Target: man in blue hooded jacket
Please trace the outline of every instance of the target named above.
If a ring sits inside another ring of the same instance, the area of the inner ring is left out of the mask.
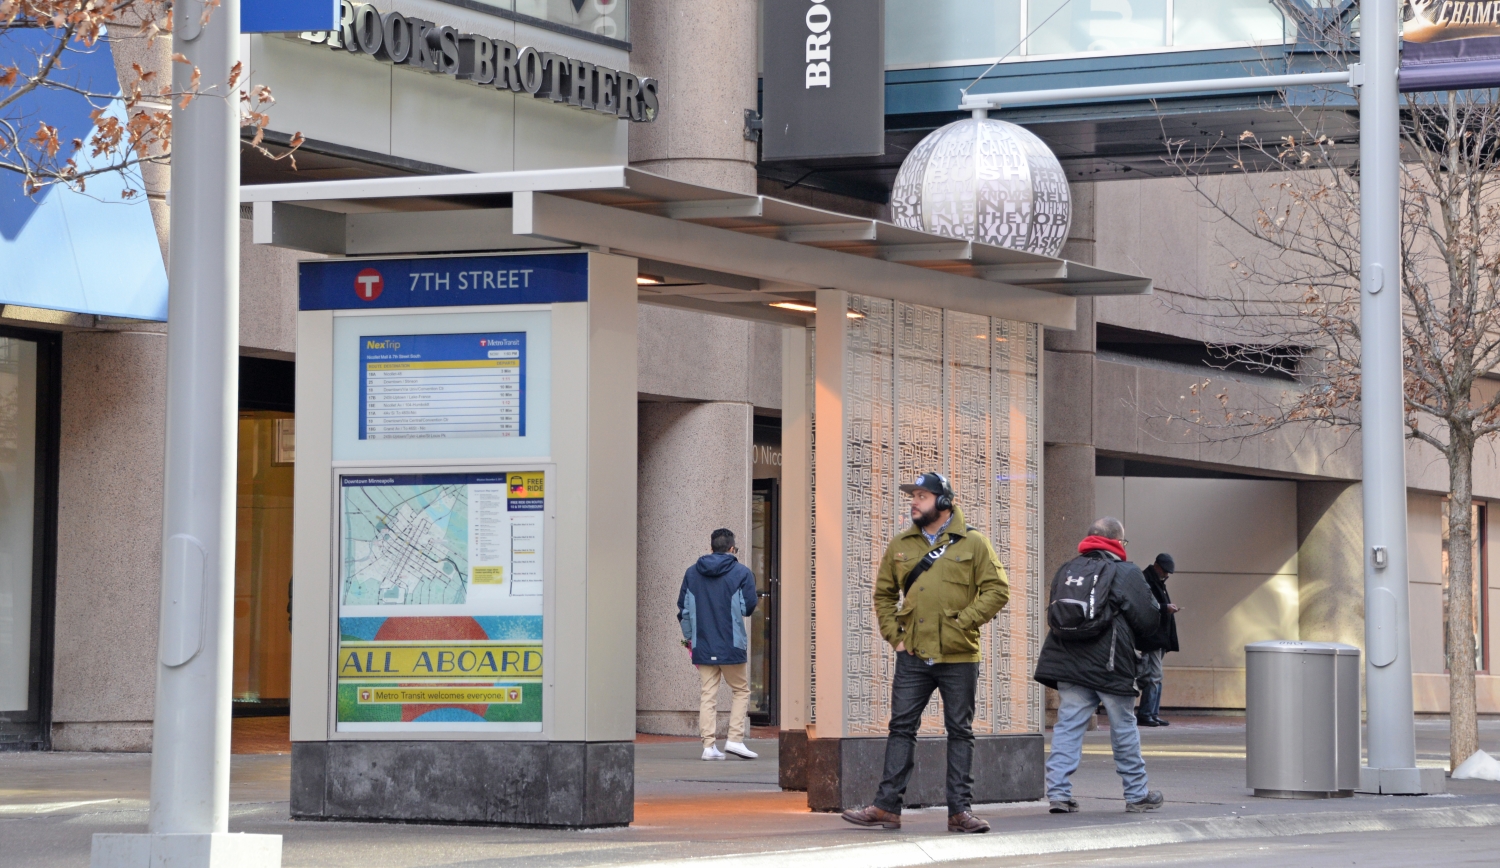
[[[702,760],[724,760],[726,752],[746,760],[759,756],[744,745],[748,717],[749,691],[747,664],[748,638],[744,619],[754,612],[758,599],[753,573],[737,560],[734,533],[721,527],[711,534],[711,550],[686,571],[677,602],[678,617],[684,638],[691,648],[693,662],[700,674],[700,732],[704,746]],[[733,696],[724,753],[716,748],[717,699],[720,680],[728,684]]]

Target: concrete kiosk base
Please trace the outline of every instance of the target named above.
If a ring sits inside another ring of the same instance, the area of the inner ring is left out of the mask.
[[[567,827],[627,826],[633,819],[634,785],[634,744],[625,742],[408,741],[337,741],[292,743],[291,817],[299,819],[448,822],[453,823]]]
[[[838,811],[871,803],[882,778],[886,738],[807,739],[806,755],[808,806],[813,811]],[[973,800],[975,804],[1035,800],[1045,795],[1044,760],[1044,737],[1040,734],[976,735],[973,765]],[[946,739],[942,737],[918,738],[915,766],[906,791],[906,806],[911,808],[945,804]]]
[[[778,784],[783,790],[800,791],[807,791],[808,736],[805,728],[796,730],[783,730],[778,733]]]

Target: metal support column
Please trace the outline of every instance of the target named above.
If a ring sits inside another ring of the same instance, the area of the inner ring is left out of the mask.
[[[239,0],[223,0],[213,8],[198,0],[179,0],[174,16],[173,51],[188,61],[173,63],[173,90],[190,91],[193,69],[201,70],[204,92],[184,106],[179,98],[172,106],[174,136],[171,167],[165,490],[161,605],[148,834],[96,834],[92,858],[93,868],[146,868],[153,865],[268,867],[280,865],[280,835],[228,835],[234,580],[238,323],[238,190],[239,184],[238,91],[226,86],[239,55]]]
[[[1417,769],[1415,757],[1408,581],[1407,525],[1400,243],[1400,154],[1398,0],[1362,0],[1361,11],[1360,62],[1364,78],[1359,89],[1361,232],[1361,428],[1366,620],[1367,766],[1361,769],[1360,791],[1407,794],[1443,792],[1442,769]]]

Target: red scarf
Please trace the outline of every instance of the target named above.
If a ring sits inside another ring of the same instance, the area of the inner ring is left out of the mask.
[[[1122,560],[1127,560],[1126,551],[1121,541],[1093,535],[1084,538],[1077,548],[1080,554],[1095,550],[1103,550],[1115,554]]]

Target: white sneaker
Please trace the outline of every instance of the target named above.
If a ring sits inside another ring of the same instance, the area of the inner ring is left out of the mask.
[[[707,761],[718,760],[722,760],[726,759],[726,755],[715,746],[711,745],[704,748],[701,759]]]
[[[758,754],[752,751],[741,742],[726,742],[724,750],[727,754],[732,754],[743,759],[754,759],[758,758]]]

